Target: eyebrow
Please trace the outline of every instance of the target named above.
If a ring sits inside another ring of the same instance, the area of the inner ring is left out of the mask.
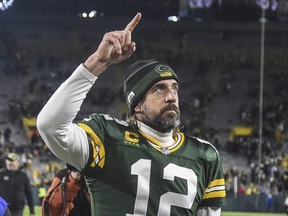
[[[152,88],[159,87],[165,87],[167,85],[163,83],[156,83],[156,84],[152,86]]]
[[[157,83],[153,85],[150,89],[150,91],[151,91],[156,88],[161,87],[165,87],[169,86],[165,83]],[[177,86],[178,90],[179,88],[179,86],[177,82],[176,81],[172,83],[172,86]]]

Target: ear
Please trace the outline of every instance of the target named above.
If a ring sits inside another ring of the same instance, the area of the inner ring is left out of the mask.
[[[139,103],[135,106],[134,111],[135,113],[139,113],[141,110],[141,104]]]

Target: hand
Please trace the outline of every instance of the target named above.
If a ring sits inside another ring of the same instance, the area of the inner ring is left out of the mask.
[[[135,52],[136,48],[136,43],[132,41],[131,34],[132,32],[139,22],[141,18],[141,13],[137,13],[130,23],[126,26],[124,30],[119,31],[115,31],[109,32],[104,35],[102,40],[95,53],[94,53],[85,61],[84,66],[92,73],[96,76],[98,76],[108,67],[112,64],[118,63],[128,58]]]
[[[72,177],[76,182],[80,182],[81,178],[81,173],[76,171],[71,171],[71,174],[70,174]]]

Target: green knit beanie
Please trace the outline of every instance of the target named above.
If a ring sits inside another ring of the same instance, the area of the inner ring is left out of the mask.
[[[139,60],[127,68],[124,79],[124,92],[126,97],[126,101],[129,109],[130,114],[133,114],[134,108],[137,104],[151,87],[157,82],[161,80],[174,79],[178,82],[178,78],[176,74],[172,69],[167,63],[158,61],[153,59],[149,60]]]

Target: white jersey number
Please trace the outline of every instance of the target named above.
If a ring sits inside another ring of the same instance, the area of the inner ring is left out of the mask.
[[[175,177],[178,177],[187,180],[187,188],[188,194],[183,194],[172,192],[168,192],[163,194],[160,198],[160,200],[158,212],[157,216],[170,216],[171,206],[176,206],[188,209],[190,209],[194,201],[196,195],[197,177],[193,170],[170,163],[164,168],[163,179],[174,181]],[[135,201],[134,212],[133,214],[126,214],[126,216],[145,216],[147,212],[149,195],[150,183],[151,164],[151,160],[145,159],[140,159],[131,166],[131,174],[139,176],[138,177],[137,192]]]

